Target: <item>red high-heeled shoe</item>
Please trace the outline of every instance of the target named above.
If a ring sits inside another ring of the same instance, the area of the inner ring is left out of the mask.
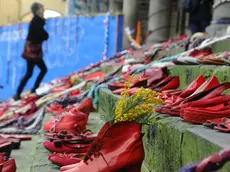
[[[144,158],[144,151],[143,147],[141,129],[141,125],[136,123],[122,122],[123,123],[118,123],[111,125],[106,124],[106,127],[103,127],[99,134],[97,138],[92,144],[84,158],[84,160],[79,163],[75,165],[67,166],[61,168],[61,172],[78,172],[82,171],[91,172],[99,172],[97,171],[103,172],[114,171],[140,172],[142,163]]]
[[[84,98],[76,109],[77,110],[83,112],[86,116],[86,121],[88,121],[88,119],[90,112],[92,112],[94,108],[93,107],[93,103],[91,98],[87,97],[85,98]]]

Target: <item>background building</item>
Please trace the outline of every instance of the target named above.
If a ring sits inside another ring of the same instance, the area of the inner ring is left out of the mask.
[[[35,0],[0,0],[0,25],[5,25],[11,23],[9,24],[14,24],[21,21],[21,22],[25,22],[30,21],[30,20],[32,16],[30,11],[30,7],[33,2],[35,2]],[[45,5],[46,13],[46,15],[47,17],[52,16],[62,16],[66,15],[66,9],[67,9],[65,0],[36,0],[36,2],[39,2]]]

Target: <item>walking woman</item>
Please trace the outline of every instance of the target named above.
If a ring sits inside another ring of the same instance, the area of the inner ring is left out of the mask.
[[[42,4],[38,3],[33,3],[31,7],[31,10],[33,14],[33,18],[29,26],[29,30],[28,34],[22,55],[22,57],[26,60],[27,66],[27,70],[25,75],[22,79],[18,88],[17,91],[16,95],[14,97],[15,100],[19,100],[22,92],[26,84],[31,77],[32,76],[34,67],[36,66],[40,69],[40,73],[36,80],[36,81],[33,88],[32,87],[31,93],[35,93],[35,91],[39,86],[42,80],[47,72],[47,68],[44,62],[43,57],[42,45],[43,41],[47,40],[49,36],[47,32],[44,29],[45,22],[44,15],[44,8]]]

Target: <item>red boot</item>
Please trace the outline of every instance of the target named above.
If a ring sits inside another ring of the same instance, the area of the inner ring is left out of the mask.
[[[81,131],[84,131],[86,128],[86,122],[87,124],[86,116],[85,114],[79,111],[75,111],[74,113],[72,112],[68,112],[68,113],[64,115],[64,114],[55,118],[55,119],[44,124],[43,129],[44,130],[48,132],[53,132],[58,133],[62,131],[67,131],[73,134],[78,134],[80,130]]]
[[[63,167],[61,168],[61,172],[83,172],[81,171],[90,172],[107,172],[111,171],[116,172],[122,171],[133,172],[140,172],[142,163],[144,158],[144,151],[143,147],[141,129],[141,125],[136,123],[123,122],[111,125],[106,124],[102,129],[99,134],[96,140],[92,144],[83,161],[75,165]]]

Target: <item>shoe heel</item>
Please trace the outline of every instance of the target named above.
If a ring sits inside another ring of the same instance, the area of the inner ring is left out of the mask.
[[[142,163],[138,163],[140,164],[135,164],[127,167],[125,171],[126,172],[140,172],[141,170]]]

